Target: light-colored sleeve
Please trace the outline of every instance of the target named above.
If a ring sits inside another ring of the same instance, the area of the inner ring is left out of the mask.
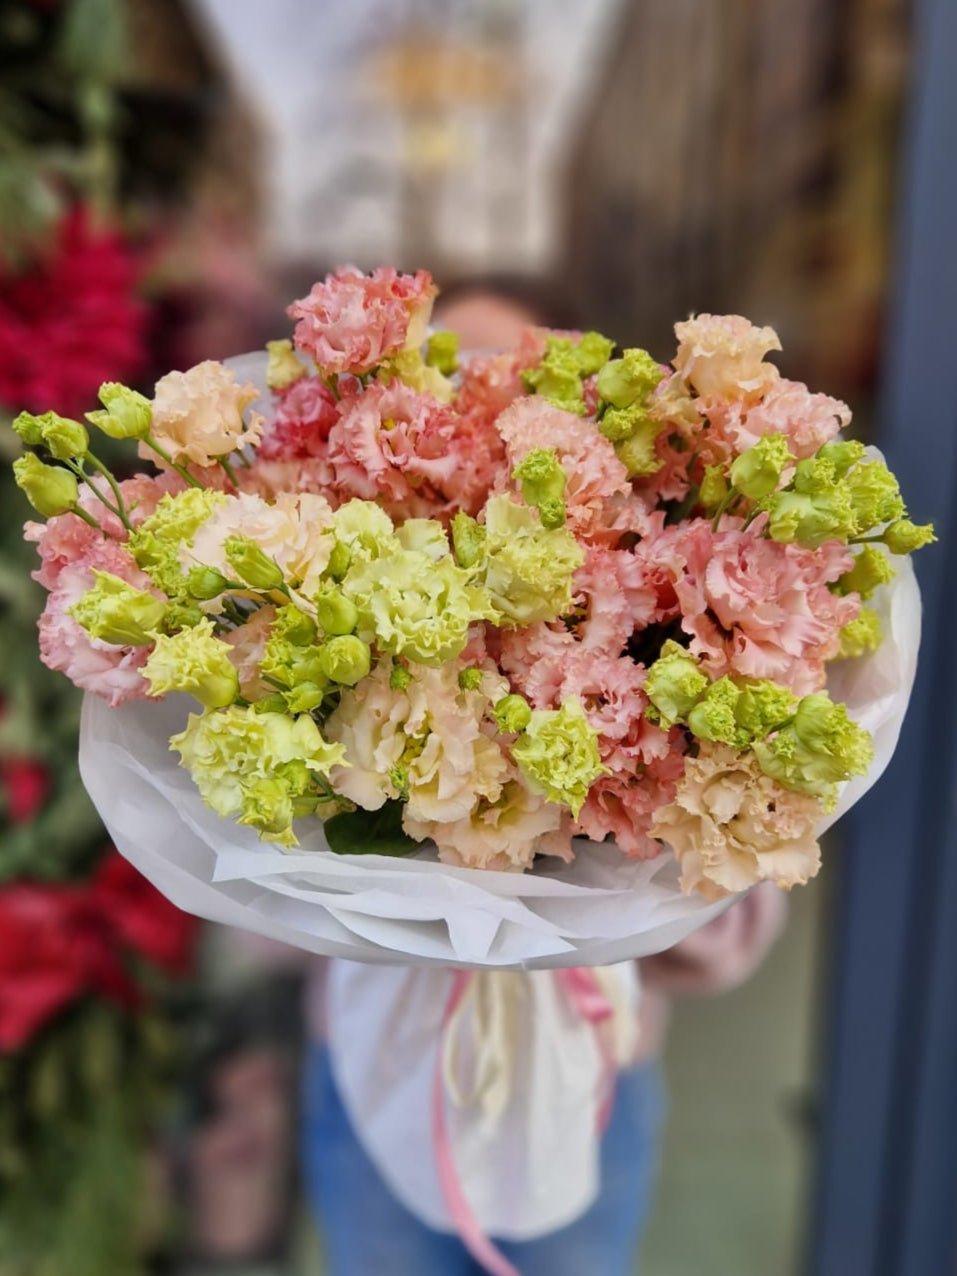
[[[715,995],[731,990],[748,980],[758,968],[783,930],[787,914],[786,894],[768,882],[755,888],[720,916],[669,950],[641,962],[642,979],[646,986],[669,995]]]

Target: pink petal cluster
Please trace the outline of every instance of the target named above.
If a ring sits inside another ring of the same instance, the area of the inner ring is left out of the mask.
[[[436,289],[428,272],[420,271],[414,275],[400,274],[391,267],[379,267],[368,276],[352,268],[344,268],[313,286],[308,296],[293,303],[287,311],[297,321],[294,338],[297,349],[312,357],[325,376],[346,373],[362,376],[385,359],[405,348],[413,349],[423,342]]]
[[[265,426],[258,451],[260,457],[268,460],[313,457],[323,457],[326,453],[326,440],[338,416],[336,399],[319,376],[301,377],[277,395],[277,408],[274,418]]]
[[[808,458],[850,424],[851,412],[846,404],[825,394],[810,392],[805,384],[781,378],[775,381],[759,401],[750,405],[739,401],[709,405],[707,410],[712,434],[726,445],[726,454],[732,456],[751,448],[762,436],[779,433],[787,438],[791,452],[797,459]]]
[[[840,628],[856,617],[860,606],[857,595],[839,596],[827,588],[852,566],[852,554],[841,542],[831,541],[814,551],[792,544],[780,544],[761,536],[759,519],[747,531],[731,526],[715,532],[707,520],[695,519],[665,530],[653,543],[641,547],[645,560],[657,563],[659,614],[664,618],[680,618],[683,631],[691,636],[690,648],[714,678],[730,672],[777,681],[802,696],[824,685],[826,661],[837,655]]]
[[[395,380],[388,384],[376,383],[343,399],[339,417],[329,434],[328,453],[334,484],[342,499],[357,498],[378,501],[389,514],[398,517],[448,517],[459,507],[475,513],[488,491],[486,469],[488,458],[474,451],[470,433],[461,429],[461,421],[449,407]]]

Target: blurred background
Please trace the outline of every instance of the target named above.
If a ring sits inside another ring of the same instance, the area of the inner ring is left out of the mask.
[[[668,357],[672,323],[693,311],[739,312],[780,332],[784,372],[850,402],[860,436],[873,437],[884,384],[884,440],[920,520],[947,513],[921,504],[929,481],[907,470],[907,431],[885,406],[922,374],[917,362],[889,374],[887,333],[910,349],[903,257],[920,238],[920,199],[934,204],[913,104],[929,87],[957,106],[918,20],[941,22],[957,59],[957,37],[945,3],[877,0],[205,0],[0,0],[0,827],[0,1276],[132,1276],[141,1272],[319,1274],[319,1246],[298,1196],[295,1152],[299,974],[265,967],[221,933],[199,932],[115,862],[75,775],[76,698],[64,680],[41,669],[34,653],[39,591],[27,583],[19,528],[26,513],[10,478],[11,416],[21,408],[82,412],[106,377],[148,386],[162,371],[247,350],[289,331],[283,305],[340,263],[430,268],[454,305],[482,291],[509,298],[549,325],[594,327]],[[901,1074],[918,1088],[923,1064],[957,1055],[895,1055],[901,1031],[916,1048],[937,1022],[928,993],[919,1024],[903,1027],[900,987],[874,991],[890,961],[899,982],[915,960],[940,970],[933,909],[887,930],[884,918],[908,915],[912,878],[889,866],[878,899],[861,896],[854,871],[884,814],[874,813],[830,845],[821,877],[793,899],[788,932],[750,984],[725,998],[677,1004],[665,1060],[670,1095],[659,1191],[641,1262],[643,1276],[796,1276],[798,1272],[943,1276],[945,1266],[892,1266],[885,1240],[907,1246],[906,1200],[887,1213],[889,1186],[919,1145],[918,1116],[899,1113]],[[922,870],[947,893],[946,864],[929,858]]]

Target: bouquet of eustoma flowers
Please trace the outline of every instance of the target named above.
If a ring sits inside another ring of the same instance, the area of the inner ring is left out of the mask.
[[[913,677],[920,604],[907,556],[934,536],[910,520],[895,478],[879,455],[841,434],[851,415],[845,404],[783,377],[766,356],[781,347],[774,332],[736,316],[699,315],[676,325],[678,347],[670,365],[597,334],[530,329],[515,349],[460,357],[454,333],[428,330],[435,289],[428,275],[340,270],[290,307],[295,336],[225,366],[211,361],[161,378],[152,397],[107,382],[85,421],[23,412],[13,424],[28,450],[15,464],[17,481],[46,522],[28,524],[49,598],[40,625],[41,657],[88,692],[80,757],[85,781],[120,848],[184,906],[330,954],[498,965],[587,964],[663,948],[760,880],[789,888],[819,871],[818,832],[874,779],[892,751]],[[122,482],[95,456],[95,434],[136,441],[145,469]]]

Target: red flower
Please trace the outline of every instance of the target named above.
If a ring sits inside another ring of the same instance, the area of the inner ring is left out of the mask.
[[[99,996],[134,1009],[142,1000],[143,992],[134,979],[129,957],[133,953],[173,973],[184,973],[189,966],[196,923],[169,903],[112,849],[101,863],[90,882],[76,885],[17,883],[0,890],[0,1053],[21,1050],[48,1021],[85,995]]]
[[[27,823],[37,815],[44,805],[50,786],[50,774],[43,764],[35,760],[23,758],[0,758],[0,789],[3,795],[6,817],[11,824]]]
[[[144,366],[147,308],[136,292],[141,267],[129,247],[115,231],[94,229],[82,207],[64,217],[49,255],[29,269],[0,275],[0,402],[10,409],[40,411],[52,409],[75,416],[94,405],[98,386],[105,380],[129,380]]]

